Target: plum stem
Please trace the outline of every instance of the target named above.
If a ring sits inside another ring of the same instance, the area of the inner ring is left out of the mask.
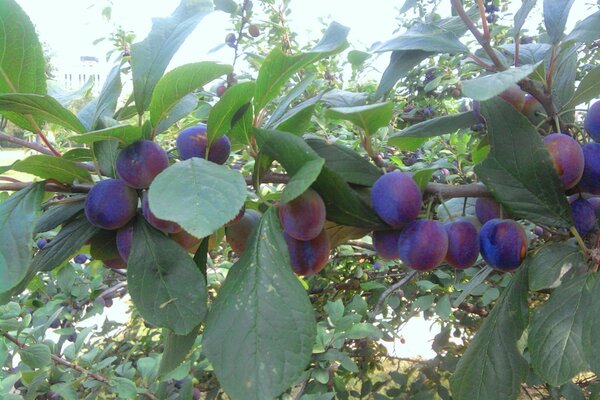
[[[378,315],[387,297],[396,291],[415,277],[419,273],[415,270],[412,270],[406,274],[403,278],[389,287],[381,294],[372,314],[373,319]]]
[[[585,244],[581,236],[574,226],[571,226],[569,229],[571,233],[572,233],[578,244],[582,250],[585,254],[589,254],[590,251]]]

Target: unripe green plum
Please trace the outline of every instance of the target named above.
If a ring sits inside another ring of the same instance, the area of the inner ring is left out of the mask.
[[[106,179],[95,184],[90,190],[86,198],[84,206],[84,210],[86,217],[90,223],[100,228],[110,230],[117,229],[125,225],[135,216],[137,207],[138,199],[136,192],[121,180],[117,179]]]
[[[584,156],[584,168],[582,176],[579,182],[579,187],[583,192],[592,193],[590,194],[600,195],[600,143],[587,143],[582,148]]]
[[[584,120],[584,128],[593,139],[593,140],[600,143],[600,100],[591,105],[586,116]]]
[[[226,240],[237,255],[241,256],[245,248],[248,239],[252,231],[259,221],[262,215],[260,212],[250,209],[246,209],[243,217],[236,223],[225,228]]]
[[[482,226],[479,236],[480,240],[480,252],[485,261],[493,268],[505,271],[511,271],[519,267],[526,256],[527,252],[528,242],[526,234],[522,226],[514,220],[506,219],[491,219]]]
[[[394,171],[383,175],[375,182],[372,188],[371,193],[372,207],[381,219],[394,228],[401,228],[406,224],[416,219],[421,209],[422,203],[422,195],[420,189],[412,178],[408,175],[398,171]]]
[[[420,219],[410,223],[403,229],[399,238],[399,250],[400,258],[409,268],[420,271],[428,271],[434,269],[442,263],[448,251],[448,236],[442,224],[438,221],[427,219]]]
[[[550,154],[555,169],[560,179],[562,185],[564,189],[569,189],[575,186],[582,177],[584,169],[584,156],[582,148],[576,140],[566,134],[558,133],[553,133],[543,138],[544,143]]]
[[[278,211],[280,222],[284,231],[292,237],[298,240],[309,240],[313,239],[320,234],[323,229],[326,215],[326,211],[324,202],[320,195],[314,190],[309,188],[304,193],[292,200],[279,206]]]
[[[329,239],[324,228],[319,235],[311,240],[303,241],[295,239],[284,232],[283,234],[288,248],[292,268],[295,273],[302,276],[315,274],[321,271],[327,263],[331,249]]]
[[[147,188],[157,175],[169,166],[169,160],[166,151],[155,142],[148,140],[139,140],[125,147],[119,154],[116,160],[116,170],[119,178],[129,186],[136,189],[140,189]]]
[[[400,230],[382,230],[380,231],[374,231],[372,235],[372,242],[375,250],[377,254],[381,259],[388,260],[400,259],[398,243],[401,232]]]
[[[227,136],[222,136],[214,140],[210,146],[207,158],[207,149],[208,143],[206,125],[201,124],[182,130],[176,140],[176,144],[181,160],[185,160],[194,157],[204,158],[218,164],[224,164],[227,160],[230,154],[231,148],[231,144]]]
[[[448,249],[445,260],[448,264],[456,268],[463,269],[470,267],[475,263],[479,255],[479,234],[477,229],[472,223],[465,219],[460,219],[455,221],[443,224],[448,236]]]

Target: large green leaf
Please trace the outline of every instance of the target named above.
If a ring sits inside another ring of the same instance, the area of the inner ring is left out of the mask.
[[[596,349],[600,346],[600,313],[598,312],[600,305],[600,280],[595,273],[596,277],[594,285],[591,289],[591,300],[583,318],[583,334],[582,338],[583,348],[583,354],[591,369],[594,373],[599,374],[600,372],[600,359],[597,355]]]
[[[588,366],[584,352],[582,339],[584,320],[592,304],[592,300],[595,294],[591,291],[597,279],[596,274],[587,274],[565,282],[554,290],[548,301],[536,309],[532,317],[528,337],[528,347],[531,357],[531,364],[534,371],[539,377],[553,386],[559,386],[567,382],[578,373],[587,370]]]
[[[350,121],[359,127],[368,135],[374,134],[378,129],[389,125],[392,116],[393,108],[393,103],[389,102],[361,106],[347,107],[338,107],[332,108],[327,111],[327,115],[332,118],[342,119]]]
[[[282,204],[293,200],[305,192],[317,178],[320,173],[325,162],[322,158],[317,158],[305,163],[291,178],[287,184],[282,194],[281,201]]]
[[[319,95],[308,99],[294,106],[278,120],[273,122],[273,127],[276,129],[300,135],[303,135],[308,129],[311,123],[311,119],[314,113],[316,107],[316,103],[320,100],[321,96]]]
[[[394,38],[377,45],[373,50],[377,52],[394,51],[419,50],[424,52],[459,53],[464,53],[469,51],[467,46],[462,43],[454,33],[443,29],[437,26],[425,24],[416,24],[404,33]]]
[[[267,105],[267,103],[278,95],[280,90],[295,72],[307,65],[317,61],[322,58],[329,56],[341,51],[346,48],[348,44],[346,40],[349,30],[350,29],[338,23],[333,22],[328,28],[320,42],[308,52],[300,55],[292,56],[285,55],[282,50],[277,48],[271,51],[262,64],[256,82],[256,89],[254,99],[255,114]]]
[[[120,70],[121,66],[117,64],[109,73],[98,97],[92,100],[83,107],[78,113],[78,117],[82,122],[86,126],[87,130],[95,130],[104,126],[102,119],[111,119],[114,115],[116,108],[118,99],[122,89],[122,85],[120,77]]]
[[[552,97],[554,103],[559,110],[565,104],[573,97],[575,90],[575,82],[577,74],[577,54],[578,48],[574,45],[562,45],[555,63],[553,74]],[[573,123],[573,117],[574,113],[566,113],[561,118],[566,122]]]
[[[464,95],[473,99],[483,101],[491,98],[499,94],[524,78],[530,75],[542,62],[531,65],[524,65],[520,67],[513,68],[500,72],[487,75],[461,82]]]
[[[255,82],[244,82],[233,86],[226,91],[220,99],[210,111],[207,123],[207,137],[210,142],[222,135],[228,134],[234,124],[234,117],[242,117],[238,115],[241,110],[243,113],[254,95],[255,86]],[[247,138],[243,143],[248,144],[251,138]]]
[[[520,391],[520,385],[527,375],[528,366],[517,346],[518,342],[528,322],[527,290],[527,270],[523,265],[513,277],[508,287],[503,291],[501,296],[461,358],[451,379],[451,386],[453,398],[457,400],[499,400],[516,399]]]
[[[533,255],[529,257],[529,289],[535,291],[558,287],[563,281],[575,275],[578,275],[586,269],[585,258],[579,247],[571,243],[553,243],[541,248]]]
[[[355,151],[341,144],[328,142],[318,138],[307,138],[306,143],[321,157],[325,159],[325,165],[330,169],[341,177],[346,183],[371,187],[378,178],[382,176],[382,171]]]
[[[598,66],[586,72],[587,73],[580,82],[573,96],[568,103],[563,106],[563,109],[568,109],[573,108],[582,103],[587,103],[600,95],[600,66]]]
[[[83,197],[80,197],[82,201],[69,203],[52,205],[41,215],[36,224],[34,232],[37,233],[46,232],[55,228],[63,224],[71,219],[80,212],[83,211],[84,205]]]
[[[169,113],[184,96],[201,87],[213,80],[232,71],[232,66],[207,61],[182,65],[166,73],[156,84],[149,107],[150,115],[150,119],[153,126],[157,126],[160,121],[166,118]]]
[[[285,95],[278,103],[277,108],[273,112],[268,121],[263,126],[266,128],[271,128],[275,129],[276,126],[281,123],[281,119],[287,111],[291,103],[298,98],[302,96],[315,79],[315,73],[309,73],[306,77]]]
[[[600,36],[600,11],[597,11],[586,18],[582,21],[578,22],[574,28],[564,39],[564,41],[572,41],[588,43],[597,40]]]
[[[11,167],[12,170],[28,173],[46,179],[53,179],[63,183],[70,184],[75,181],[86,182],[91,182],[92,180],[90,173],[86,168],[79,166],[74,162],[57,157],[48,155],[39,154],[30,156],[26,159],[15,162]]]
[[[513,36],[518,36],[522,27],[527,19],[529,14],[535,5],[537,0],[523,0],[521,6],[514,16]]]
[[[156,135],[160,134],[167,130],[171,126],[178,121],[187,116],[195,110],[199,102],[198,97],[193,93],[189,93],[191,94],[186,95],[176,104],[172,107],[167,115],[159,122],[158,126],[153,128]]]
[[[553,44],[557,44],[563,36],[564,31],[571,7],[574,1],[575,0],[544,0],[543,4],[544,22],[548,36]]]
[[[19,355],[24,363],[31,368],[43,368],[51,363],[51,354],[50,349],[47,345],[43,344],[35,344],[24,348],[19,351]]]
[[[43,183],[37,183],[19,191],[0,204],[0,293],[9,291],[13,288],[26,276],[28,267],[32,258],[32,252],[31,243],[38,212],[40,208],[44,189]]]
[[[94,131],[83,134],[70,137],[70,140],[77,143],[89,144],[100,141],[107,140],[117,140],[125,145],[130,144],[142,138],[141,128],[137,126],[125,125],[117,125],[112,127]]]
[[[524,115],[518,112],[509,104],[497,97],[481,103],[481,112],[486,121],[491,149],[489,156],[481,163],[475,166],[476,173],[497,200],[501,202],[512,214],[540,224],[567,228],[572,226],[571,211],[547,150],[540,136]]]
[[[206,283],[204,277],[186,251],[178,244],[148,224],[143,217],[137,217],[134,226],[132,249],[128,261],[128,270],[127,279],[129,292],[133,302],[141,316],[148,322],[157,326],[170,329],[177,335],[187,335],[204,319],[207,309],[207,296]]]
[[[131,62],[134,90],[135,104],[139,114],[143,113],[149,106],[154,88],[166,69],[173,56],[188,36],[204,16],[208,15],[213,9],[213,1],[205,0],[183,0],[170,17],[154,19],[152,28],[148,36],[142,41],[133,45],[131,51]]]
[[[198,336],[198,329],[194,329],[185,335],[178,335],[167,329],[163,329],[164,336],[163,340],[164,348],[159,367],[158,374],[161,375],[167,374],[179,366],[185,359],[192,349]]]
[[[478,122],[471,111],[461,113],[448,115],[424,121],[413,125],[401,131],[394,133],[388,140],[388,144],[392,145],[396,145],[407,137],[422,138],[427,138],[456,132],[460,130],[468,129]]]
[[[79,119],[52,97],[46,95],[30,94],[19,94],[8,93],[4,94],[0,94],[0,112],[6,111],[24,115],[31,115],[46,121],[57,124],[75,132],[81,133],[87,130]]]
[[[157,217],[178,223],[189,233],[199,238],[207,236],[234,218],[238,213],[246,198],[247,191],[245,181],[241,174],[224,166],[199,158],[195,157],[175,164],[165,170],[155,178],[149,189],[149,204],[152,211]]]
[[[35,29],[29,18],[15,0],[5,0],[0,2],[0,25],[2,29],[2,35],[0,35],[0,80],[0,93],[33,93],[41,95],[46,94],[46,87],[45,64],[42,48],[36,34]]]
[[[291,269],[289,257],[275,208],[271,208],[262,218],[248,240],[245,251],[238,262],[231,269],[208,315],[203,340],[203,350],[209,359],[223,388],[232,399],[255,400],[273,399],[297,381],[302,375],[310,359],[316,334],[316,325],[313,308],[305,291]]]

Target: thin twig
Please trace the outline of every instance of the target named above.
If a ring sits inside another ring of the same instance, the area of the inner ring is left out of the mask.
[[[4,140],[5,141],[16,144],[20,146],[25,147],[43,154],[49,155],[53,155],[52,151],[49,150],[43,146],[36,143],[32,143],[27,141],[7,134],[6,132],[0,131],[0,141]]]
[[[391,294],[396,291],[405,284],[418,274],[418,271],[412,270],[403,278],[399,281],[394,284],[387,289],[381,294],[373,312],[373,317],[377,316],[387,297]]]

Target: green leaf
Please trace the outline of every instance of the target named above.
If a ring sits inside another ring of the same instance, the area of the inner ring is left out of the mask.
[[[475,166],[476,173],[497,200],[505,206],[514,216],[524,218],[539,224],[566,228],[572,225],[571,211],[547,150],[539,134],[526,118],[506,102],[497,97],[481,103],[481,112],[487,122],[488,132],[491,150],[487,159]]]
[[[82,99],[89,95],[94,85],[95,81],[93,74],[79,89],[71,90],[65,89],[62,84],[54,80],[47,80],[48,89],[48,94],[57,100],[62,106],[67,108],[73,105],[73,103]]]
[[[332,107],[349,107],[365,105],[370,97],[368,93],[360,92],[354,92],[343,90],[337,89],[333,89],[326,92],[322,95],[321,100],[327,104]]]
[[[404,139],[409,137],[420,138],[428,138],[456,132],[464,129],[468,129],[477,122],[472,111],[468,111],[462,113],[449,115],[427,120],[411,126],[401,131],[394,133],[388,140],[389,145],[396,145]]]
[[[94,131],[84,134],[71,136],[70,140],[77,143],[89,144],[104,140],[117,140],[125,145],[130,144],[142,138],[141,128],[137,126],[125,125],[118,125],[112,127]]]
[[[126,378],[120,377],[114,377],[110,379],[109,384],[114,391],[118,394],[119,398],[126,399],[134,399],[138,398],[137,388],[134,382]]]
[[[269,118],[268,122],[264,124],[264,128],[271,128],[275,129],[276,126],[281,123],[280,121],[288,109],[288,108],[292,102],[304,94],[307,89],[312,83],[315,79],[315,73],[308,73],[306,78],[305,78],[286,94],[278,103],[277,107]]]
[[[418,50],[405,50],[401,51],[395,51],[391,53],[390,62],[388,66],[383,73],[379,85],[375,94],[375,98],[380,98],[387,92],[394,87],[397,81],[403,78],[419,64],[424,60],[435,53]]]
[[[522,27],[527,19],[529,14],[535,5],[537,0],[523,0],[520,8],[515,14],[514,19],[513,36],[516,37],[518,36]]]
[[[256,82],[256,90],[254,100],[255,113],[257,113],[266,106],[269,101],[276,97],[283,86],[295,72],[302,68],[323,58],[334,54],[341,51],[346,48],[348,44],[346,40],[348,34],[349,28],[345,27],[337,22],[333,22],[328,28],[320,42],[308,52],[300,55],[292,56],[285,55],[282,50],[276,48],[270,52],[264,60],[260,69]]]
[[[307,162],[295,173],[286,185],[281,198],[281,203],[284,204],[295,199],[307,190],[317,178],[320,173],[325,162],[321,157]]]
[[[367,52],[355,50],[352,50],[348,52],[347,59],[350,64],[355,67],[362,65],[365,61],[371,57],[371,54]]]
[[[50,350],[48,346],[44,344],[35,344],[19,350],[19,354],[22,360],[25,364],[31,368],[41,368],[47,366],[51,361],[51,354]]]
[[[381,170],[374,165],[355,151],[341,144],[328,142],[318,138],[307,138],[306,142],[318,155],[325,159],[325,165],[330,169],[341,177],[347,183],[371,187],[382,174]]]
[[[66,160],[77,162],[93,161],[93,155],[91,149],[85,148],[76,147],[71,149],[64,152],[61,157]]]
[[[31,242],[33,238],[33,232],[44,191],[44,183],[37,183],[17,192],[0,204],[0,293],[10,291],[26,276],[28,267],[32,257]]]
[[[482,101],[487,100],[501,93],[513,85],[531,74],[542,62],[531,65],[525,65],[500,72],[494,73],[465,81],[461,81],[461,83],[464,95],[473,99]]]
[[[178,244],[150,226],[142,217],[138,217],[134,225],[133,242],[130,256],[128,260],[128,287],[132,300],[141,316],[150,323],[159,327],[168,328],[178,335],[187,335],[203,320],[206,314],[207,291],[204,277],[186,251]]]
[[[572,41],[579,42],[588,43],[592,42],[596,40],[600,37],[600,11],[597,11],[589,16],[584,20],[577,23],[572,31],[564,38],[564,42]]]
[[[201,19],[213,11],[212,1],[206,0],[183,0],[171,16],[164,18],[158,18],[153,20],[152,28],[148,36],[142,41],[132,45],[131,54],[131,64],[133,80],[135,104],[139,114],[143,113],[150,104],[154,89],[167,67],[173,56],[188,36],[194,29]]]
[[[46,94],[45,62],[42,49],[33,25],[28,17],[15,0],[5,0],[0,3],[0,26],[2,26],[2,35],[0,35],[0,80],[0,93],[33,93],[41,95]]]
[[[572,244],[562,243],[554,243],[543,247],[532,256],[529,257],[529,287],[531,291],[536,291],[558,287],[563,281],[574,275],[578,275],[586,269],[585,257],[578,246]]]
[[[254,94],[255,86],[255,82],[244,82],[233,86],[226,91],[220,99],[210,111],[207,123],[207,137],[210,142],[219,137],[228,134],[234,124],[234,117],[239,117],[240,110],[245,110],[244,106],[249,104]],[[247,144],[251,142],[249,137],[241,143]]]
[[[331,118],[341,119],[350,121],[362,129],[369,136],[375,133],[379,128],[387,126],[390,122],[393,110],[393,103],[389,102],[362,106],[348,107],[340,107],[332,108],[327,111],[327,115]]]
[[[174,164],[159,174],[152,183],[149,189],[149,204],[152,211],[158,218],[176,222],[185,230],[194,236],[200,238],[207,236],[234,218],[238,213],[245,201],[247,192],[245,180],[239,172],[200,158],[196,157]]]
[[[419,188],[422,193],[424,192],[433,174],[437,169],[423,169],[418,171],[414,174],[412,178],[417,184]]]
[[[597,295],[600,293],[600,279],[598,279],[598,274],[593,274],[596,278],[594,285],[590,290],[591,294],[587,310],[583,310],[583,332],[582,337],[583,351],[584,359],[588,362],[591,369],[594,373],[598,374],[600,370],[600,360],[595,355],[595,350],[600,343],[600,316],[598,312],[598,306],[600,306],[600,296]]]
[[[86,129],[75,115],[65,108],[57,101],[53,98],[47,95],[29,94],[15,94],[9,93],[7,94],[0,94],[0,112],[7,111],[25,115],[29,114],[35,117],[38,117],[49,122],[54,123],[73,131],[80,133],[84,132]],[[25,128],[32,130],[30,126]]]
[[[569,101],[569,102],[562,107],[565,110],[573,108],[580,104],[589,102],[600,95],[600,66],[598,66],[586,72],[587,73],[580,82],[573,96]]]
[[[527,293],[527,268],[521,267],[512,278],[509,286],[505,288],[495,306],[486,318],[461,358],[451,379],[451,386],[453,398],[457,400],[497,400],[516,399],[520,392],[520,386],[527,375],[528,365],[518,349],[517,344],[527,324],[528,318]]]
[[[592,291],[597,279],[596,274],[587,274],[565,282],[554,290],[548,301],[536,309],[532,316],[528,338],[528,347],[531,357],[531,364],[534,372],[541,378],[553,386],[559,386],[565,383],[578,373],[587,370],[588,366],[583,349],[582,337],[584,321],[592,304],[592,300],[595,295]]]
[[[233,0],[214,0],[215,6],[216,9],[230,14],[234,14],[237,11],[238,7],[237,3]]]
[[[44,179],[53,179],[63,183],[70,184],[75,181],[88,182],[92,181],[91,175],[87,169],[78,165],[74,162],[57,157],[48,155],[39,154],[30,156],[26,159],[15,162],[11,167],[12,170],[28,173]]]
[[[378,340],[382,339],[383,335],[379,329],[373,325],[369,323],[356,323],[347,331],[346,336],[350,339],[364,339],[366,338],[374,340]]]
[[[198,329],[193,329],[186,335],[178,335],[167,329],[163,329],[164,338],[163,340],[164,348],[159,367],[158,374],[162,376],[176,369],[185,359],[193,347],[198,334]]]
[[[433,25],[423,24],[416,24],[404,33],[394,38],[380,44],[372,50],[376,52],[395,51],[418,50],[426,52],[441,53],[464,53],[469,52],[468,47],[461,43],[457,36],[453,33]]]
[[[316,325],[313,308],[304,289],[291,269],[287,247],[282,235],[276,210],[273,206],[261,219],[248,240],[246,249],[238,262],[233,265],[208,315],[203,340],[203,350],[213,366],[216,375],[223,388],[233,400],[261,400],[274,398],[287,389],[301,377],[310,359],[316,335]]]
[[[197,108],[199,101],[197,96],[193,93],[184,96],[169,112],[160,122],[155,128],[156,135],[160,134],[167,130],[171,126],[178,121],[187,116],[191,113]]]
[[[574,1],[575,0],[544,0],[543,6],[544,22],[548,35],[553,45],[559,43],[562,38],[571,7]]]
[[[166,118],[169,113],[184,96],[201,87],[213,80],[232,71],[232,66],[207,61],[182,65],[166,73],[157,83],[152,94],[152,98],[149,107],[150,115],[150,119],[153,126],[157,126],[160,121]]]
[[[120,151],[118,147],[119,142],[115,140],[100,140],[92,143],[92,149],[94,157],[99,167],[101,173],[106,176],[116,177],[116,173],[115,169],[116,159]]]
[[[295,106],[291,109],[279,120],[273,124],[276,129],[292,133],[299,135],[303,135],[309,128],[311,123],[311,119],[315,111],[316,103],[320,100],[320,96],[315,96]]]
[[[84,106],[82,110],[78,114],[78,118],[81,120],[88,130],[95,130],[103,126],[102,119],[108,118],[112,118],[115,112],[118,99],[122,89],[122,85],[120,77],[120,65],[116,65],[109,73],[98,97],[92,100]]]
[[[567,46],[562,46],[555,63],[555,67],[553,73],[552,98],[557,108],[559,109],[571,99],[575,91],[575,82],[577,74],[577,55],[578,47],[573,45],[571,46],[565,45]],[[566,119],[569,114],[565,114],[560,118]],[[573,118],[570,118],[570,123],[574,123]]]
[[[77,214],[83,210],[84,206],[83,196],[82,201],[62,204],[51,205],[39,218],[35,227],[34,233],[46,232],[55,228],[71,219]]]

